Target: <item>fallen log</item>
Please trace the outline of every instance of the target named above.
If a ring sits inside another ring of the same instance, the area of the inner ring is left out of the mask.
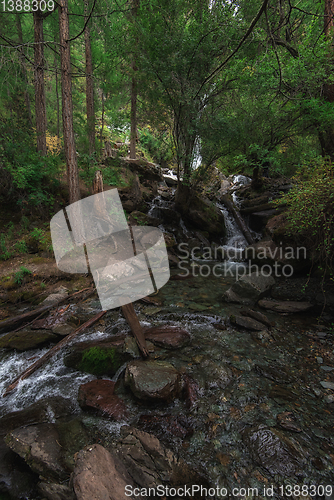
[[[144,358],[148,357],[149,355],[146,344],[145,337],[143,329],[140,324],[132,302],[128,303],[128,304],[121,306],[124,316],[129,325],[134,336],[136,340],[138,347]]]
[[[11,331],[14,328],[27,320],[34,320],[42,316],[46,312],[53,308],[58,306],[65,302],[70,301],[76,296],[89,289],[86,299],[94,290],[90,288],[86,288],[77,292],[51,304],[46,305],[27,312],[21,315],[12,317],[6,320],[0,321],[0,333],[7,332]],[[32,321],[27,324],[30,324],[34,321]],[[20,328],[14,331],[19,331]],[[27,326],[25,323],[23,327]]]
[[[3,397],[7,396],[12,390],[16,388],[20,380],[26,379],[46,362],[56,353],[71,340],[77,335],[82,332],[86,329],[90,327],[102,318],[106,311],[102,311],[79,327],[73,332],[68,335],[63,339],[59,342],[44,355],[31,365],[10,384],[3,395]]]
[[[231,200],[226,196],[222,196],[221,200],[226,207],[231,211],[238,225],[241,230],[247,241],[250,245],[254,243],[255,243],[255,241],[250,232],[239,212],[235,207]]]

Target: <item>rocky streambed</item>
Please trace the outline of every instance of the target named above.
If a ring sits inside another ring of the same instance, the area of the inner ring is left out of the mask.
[[[252,490],[265,499],[264,489],[272,485],[274,498],[288,496],[290,486],[319,485],[313,498],[334,498],[329,487],[333,485],[334,453],[333,425],[334,377],[334,349],[332,332],[311,313],[276,313],[259,307],[226,302],[222,298],[235,279],[211,276],[172,280],[147,302],[137,302],[135,306],[141,324],[145,327],[150,356],[150,361],[142,361],[127,325],[119,310],[109,311],[97,326],[79,336],[73,343],[19,385],[17,389],[0,402],[2,437],[0,478],[2,491],[10,494],[9,498],[76,498],[97,498],[86,485],[93,483],[96,495],[102,495],[98,467],[95,474],[96,482],[82,474],[94,452],[93,463],[108,464],[120,473],[124,483],[143,488],[164,485],[199,484],[207,488],[217,488],[236,498],[250,497]],[[1,349],[1,393],[14,377],[45,352],[46,348],[25,349],[21,350]],[[98,301],[92,298],[80,305],[72,306],[72,315],[82,321],[95,314],[99,307]],[[206,498],[198,493],[194,492],[193,498]]]

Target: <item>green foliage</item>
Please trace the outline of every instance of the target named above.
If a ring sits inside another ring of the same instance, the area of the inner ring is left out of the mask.
[[[23,266],[21,266],[19,271],[17,271],[14,275],[14,280],[15,284],[20,285],[23,283],[25,275],[26,276],[32,274],[32,272]]]
[[[97,376],[103,375],[108,373],[113,374],[115,373],[121,364],[121,359],[120,355],[116,350],[112,348],[108,348],[92,347],[83,353],[83,355],[80,364],[78,365],[78,369],[85,372],[91,373]]]
[[[283,203],[287,204],[288,208],[287,217],[289,224],[286,232],[295,239],[299,245],[303,245],[310,250],[312,260],[320,264],[324,272],[329,271],[334,273],[334,173],[332,164],[321,157],[317,157],[311,162],[302,166],[298,171],[295,178],[295,183],[291,190],[280,199],[276,201],[277,205]]]
[[[5,235],[3,234],[4,233],[0,234],[0,260],[8,260],[12,255],[8,250],[7,248]]]
[[[28,253],[28,249],[25,241],[24,240],[20,240],[22,241],[18,241],[15,245],[15,248],[17,252],[22,253]]]
[[[59,157],[52,155],[44,157],[37,153],[34,145],[34,141],[27,133],[17,130],[14,137],[9,136],[0,132],[1,137],[0,142],[0,175],[7,175],[7,188],[5,194],[6,198],[13,198],[17,200],[20,205],[30,204],[34,206],[51,206],[54,201],[54,194],[56,189],[59,185],[57,178],[60,172],[60,162]]]
[[[160,164],[165,164],[173,159],[173,147],[170,135],[168,131],[164,131],[160,132],[157,130],[153,131],[151,127],[146,127],[140,131],[140,146],[143,150],[148,152],[152,156],[154,160]]]

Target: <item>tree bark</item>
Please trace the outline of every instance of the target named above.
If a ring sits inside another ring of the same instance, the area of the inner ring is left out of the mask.
[[[34,74],[35,96],[36,131],[37,135],[37,149],[42,155],[46,156],[47,152],[46,141],[46,102],[45,97],[44,74],[44,61],[43,16],[41,11],[38,10],[33,13],[34,21]]]
[[[25,59],[23,54],[20,51],[19,54],[21,64],[23,80],[25,87],[24,93],[24,97],[26,108],[28,124],[31,129],[33,125],[31,110],[31,105],[30,98],[28,90],[28,79]],[[16,22],[18,34],[19,44],[23,47],[23,37],[21,21],[20,15],[16,13]]]
[[[95,151],[95,122],[94,99],[94,87],[93,76],[92,53],[91,48],[90,25],[89,21],[86,26],[84,35],[85,39],[85,47],[86,69],[86,103],[87,123],[87,127],[89,146],[89,155],[92,155]],[[85,16],[88,16],[88,0],[85,0]]]
[[[61,65],[62,95],[62,111],[63,127],[64,145],[67,169],[67,175],[69,191],[69,203],[72,204],[80,199],[79,178],[73,124],[73,108],[72,97],[71,68],[69,35],[68,0],[59,0],[59,23],[60,43]]]
[[[144,358],[148,357],[149,354],[147,349],[145,337],[143,329],[140,324],[132,303],[128,303],[128,304],[121,306],[124,316],[129,325],[134,336],[139,349]]]
[[[133,58],[131,66],[132,71],[131,90],[131,112],[130,119],[131,123],[130,144],[130,159],[136,159],[136,150],[137,128],[137,82],[135,76],[135,72],[137,71],[136,62],[136,56],[133,52]],[[139,0],[133,0],[132,5],[132,21],[134,22],[137,15],[139,4]]]
[[[132,77],[131,88],[131,123],[130,146],[130,159],[136,159],[136,147],[137,125],[137,83],[135,77]],[[133,71],[136,72],[136,67],[133,61],[132,67]]]

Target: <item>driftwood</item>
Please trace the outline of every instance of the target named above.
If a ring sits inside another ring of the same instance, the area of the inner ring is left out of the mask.
[[[106,311],[102,311],[79,327],[73,332],[68,335],[58,343],[52,348],[44,355],[31,365],[9,385],[4,393],[3,397],[7,396],[12,390],[16,388],[20,380],[23,380],[27,378],[39,368],[47,361],[65,345],[77,335],[93,325],[95,323],[102,318]]]
[[[95,291],[90,288],[86,288],[82,290],[57,301],[51,304],[46,305],[27,312],[21,315],[15,316],[8,319],[0,322],[0,333],[12,331],[12,329],[28,320],[33,320],[28,323],[23,325],[23,327],[27,326],[40,317],[46,312],[53,308],[58,306],[67,301],[71,301],[78,295],[85,291],[89,290],[89,292],[82,300],[86,299],[89,296]],[[18,328],[18,329],[14,331],[18,331],[22,328]]]
[[[238,225],[241,230],[247,241],[250,245],[255,243],[255,241],[252,236],[243,219],[234,205],[231,201],[227,196],[223,196],[221,199],[224,204],[232,213]]]
[[[148,352],[146,344],[145,337],[143,329],[140,324],[132,302],[128,303],[128,304],[121,306],[124,316],[129,325],[134,336],[136,340],[138,347],[144,358],[148,357]]]

